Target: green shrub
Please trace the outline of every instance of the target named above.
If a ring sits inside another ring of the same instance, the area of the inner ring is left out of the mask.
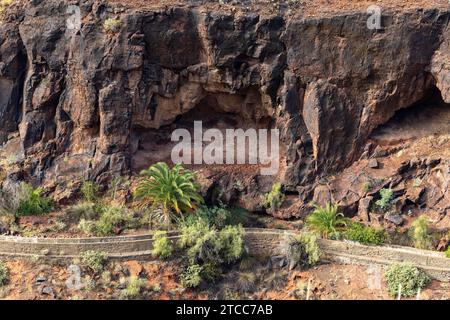
[[[166,222],[170,224],[172,212],[180,213],[194,210],[198,204],[203,203],[203,199],[199,193],[200,186],[195,182],[196,178],[195,174],[188,170],[178,163],[171,170],[166,163],[160,162],[141,172],[142,179],[139,183],[135,191],[134,196],[140,203],[141,207],[156,206],[161,206],[163,215]]]
[[[104,252],[99,251],[95,251],[89,250],[91,251],[87,251],[82,254],[82,264],[87,267],[95,273],[100,273],[104,268],[106,264],[107,260],[107,254]]]
[[[52,200],[43,196],[44,190],[41,188],[34,188],[30,185],[22,182],[21,187],[21,191],[19,205],[16,214],[17,216],[36,215],[40,215],[48,213],[53,209],[53,205]]]
[[[235,262],[243,255],[244,249],[244,243],[243,239],[244,233],[242,226],[228,226],[218,232],[215,228],[209,228],[203,221],[196,224],[181,229],[181,235],[178,243],[181,248],[188,248],[187,252],[188,258],[191,264],[198,263],[214,263],[218,264]]]
[[[324,238],[337,237],[339,236],[340,232],[344,230],[347,224],[346,219],[343,214],[338,212],[338,206],[328,203],[323,207],[314,204],[314,211],[307,217],[306,222],[308,229],[319,234]]]
[[[207,225],[211,227],[215,227],[221,229],[227,225],[235,225],[242,224],[246,222],[248,217],[245,209],[234,207],[229,208],[223,205],[210,207],[204,206],[200,206],[196,211],[194,215],[188,215],[185,219],[180,221],[180,224],[188,224],[186,225],[195,224],[199,220],[203,220]]]
[[[130,220],[130,217],[124,207],[110,206],[112,207],[103,207],[97,211],[101,212],[100,213],[100,218],[96,221],[89,220],[85,219],[81,219],[78,225],[78,229],[88,234],[92,234],[98,236],[104,236],[111,235],[115,233],[115,229],[125,228]]]
[[[370,191],[371,189],[372,191],[373,185],[370,181],[365,181],[362,186],[362,189],[364,193],[366,193]]]
[[[211,207],[201,206],[196,211],[196,215],[190,215],[187,219],[189,224],[189,220],[201,219],[207,223],[211,227],[222,228],[230,222],[231,218],[231,212],[223,206],[216,207],[218,206]]]
[[[122,290],[121,294],[121,298],[124,299],[137,299],[141,297],[143,289],[146,287],[147,282],[143,279],[133,276],[126,282],[128,282],[126,288]]]
[[[193,264],[193,265],[188,266],[186,270],[181,274],[180,278],[180,282],[183,287],[188,288],[193,288],[198,287],[202,280],[201,273],[203,271],[203,267],[197,264]]]
[[[450,246],[448,247],[447,248],[445,252],[445,256],[448,258],[450,258]]]
[[[238,275],[237,284],[237,286],[241,292],[250,292],[254,290],[256,286],[256,275],[251,272],[240,272]]]
[[[431,238],[428,233],[428,227],[429,223],[427,218],[424,214],[418,218],[412,223],[412,227],[410,230],[410,235],[413,241],[416,248],[423,249],[429,249],[431,246]]]
[[[230,212],[230,218],[227,224],[232,225],[239,225],[237,224],[245,225],[245,224],[249,219],[249,213],[246,209],[239,207],[229,207],[228,209]]]
[[[182,224],[180,227],[180,237],[178,241],[178,246],[183,249],[186,248],[191,247],[204,235],[209,232],[211,228],[208,225],[205,221],[201,220],[195,220],[194,223],[188,224]]]
[[[76,228],[86,234],[91,235],[95,235],[96,233],[96,222],[91,220],[81,219],[78,224]]]
[[[180,238],[178,242],[179,247],[187,250],[187,255],[188,267],[182,279],[185,283],[189,283],[189,286],[196,286],[195,283],[199,283],[202,279],[209,282],[215,280],[220,273],[221,265],[230,264],[241,258],[244,252],[244,230],[242,226],[227,226],[219,231],[213,227],[209,227],[206,222],[202,220],[198,220],[194,224],[182,226]]]
[[[392,189],[388,188],[384,188],[379,191],[379,194],[381,198],[375,202],[375,205],[380,211],[385,212],[389,211],[392,207],[394,203],[394,194]]]
[[[280,183],[276,183],[272,185],[272,188],[270,192],[265,195],[264,206],[267,209],[275,211],[281,207],[285,199],[285,195],[283,193],[281,189],[281,185]]]
[[[395,297],[398,293],[399,287],[401,284],[401,295],[407,297],[413,296],[417,294],[418,290],[425,288],[430,281],[430,278],[420,269],[409,263],[403,262],[405,263],[397,263],[389,266],[384,275],[387,283],[389,294]]]
[[[126,224],[129,220],[125,207],[110,206],[112,207],[107,207],[105,211],[101,215],[99,219],[96,223],[96,235],[100,236],[104,236],[113,234],[115,228],[122,228],[126,226]]]
[[[384,243],[386,239],[386,233],[382,230],[378,230],[372,227],[368,227],[358,222],[354,222],[349,224],[348,228],[344,231],[344,237],[349,240],[359,242],[363,244],[372,245],[380,245]]]
[[[86,181],[82,183],[81,190],[80,190],[82,194],[83,198],[86,202],[94,203],[98,200],[99,194],[99,187],[94,183],[90,181]]]
[[[4,265],[0,260],[0,286],[6,285],[9,280],[9,270],[6,265]]]
[[[229,264],[235,262],[241,258],[244,252],[244,235],[245,231],[241,225],[236,226],[227,226],[218,232],[218,237],[216,237],[215,246],[218,253],[218,261]]]
[[[100,206],[90,202],[81,202],[69,207],[66,211],[66,215],[68,215],[71,219],[76,220],[85,219],[90,220],[97,219],[102,211],[103,211],[103,209],[99,207]]]
[[[154,257],[158,257],[165,260],[171,257],[172,254],[174,250],[172,243],[167,237],[167,233],[163,231],[159,231],[154,234],[153,239],[153,247],[152,252],[151,252]]]
[[[322,253],[319,247],[316,236],[309,233],[303,232],[298,235],[289,239],[288,244],[286,255],[289,262],[289,268],[292,269],[298,265],[302,267],[310,267],[316,265],[320,260]]]
[[[116,32],[119,30],[121,23],[120,19],[113,18],[109,18],[104,21],[104,30],[108,32]]]
[[[209,283],[213,282],[221,275],[222,271],[221,267],[215,263],[206,263],[202,265],[202,270],[200,274],[201,278],[207,282]]]

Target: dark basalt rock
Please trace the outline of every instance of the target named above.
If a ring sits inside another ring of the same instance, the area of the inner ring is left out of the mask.
[[[344,15],[318,17],[265,16],[250,12],[243,15],[200,11],[193,7],[177,7],[165,9],[117,9],[115,5],[98,0],[85,0],[80,8],[83,21],[81,31],[67,29],[68,1],[44,0],[40,1],[25,1],[7,10],[12,17],[0,25],[0,143],[12,143],[17,140],[24,158],[21,169],[26,179],[42,183],[54,192],[57,200],[65,199],[74,193],[63,190],[88,177],[104,184],[114,175],[137,172],[133,159],[142,146],[142,133],[157,131],[171,124],[205,100],[213,101],[219,111],[233,113],[250,122],[266,122],[281,129],[283,152],[282,175],[271,180],[281,180],[287,191],[303,190],[301,199],[311,200],[317,179],[342,170],[360,157],[371,131],[390,119],[395,112],[421,99],[430,87],[436,85],[446,102],[450,102],[450,77],[446,67],[450,52],[449,12],[436,10],[383,11],[385,24],[382,32],[366,28],[367,13],[355,11]],[[228,184],[229,196],[239,202],[248,204],[248,208],[257,210],[260,195],[237,194]],[[106,32],[102,24],[107,17],[118,17],[121,22],[118,32]],[[267,189],[268,180],[260,180],[259,190]],[[9,139],[10,135],[18,132],[19,138]],[[408,170],[406,163],[399,172]]]

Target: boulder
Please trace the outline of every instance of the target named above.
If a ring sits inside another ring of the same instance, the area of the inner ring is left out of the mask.
[[[386,214],[384,217],[385,220],[390,222],[397,226],[398,226],[402,225],[404,220],[401,215],[397,214]]]
[[[358,217],[364,222],[369,222],[370,220],[370,208],[373,198],[372,196],[368,196],[366,197],[361,199],[358,204]]]

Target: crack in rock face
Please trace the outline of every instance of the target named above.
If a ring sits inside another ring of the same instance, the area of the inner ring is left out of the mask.
[[[56,0],[38,1],[19,1],[8,9],[8,18],[0,26],[0,155],[5,158],[14,152],[17,164],[6,169],[8,180],[24,180],[45,185],[59,202],[70,199],[82,180],[91,179],[104,184],[117,175],[131,175],[158,161],[168,161],[170,134],[176,128],[192,129],[193,120],[202,120],[208,128],[280,129],[280,170],[276,176],[263,177],[252,167],[224,166],[198,167],[206,196],[213,198],[219,188],[226,200],[254,211],[261,211],[261,197],[269,191],[274,181],[280,181],[289,197],[285,208],[274,214],[284,218],[300,216],[307,211],[310,200],[333,199],[348,212],[356,214],[360,200],[367,196],[352,187],[358,183],[358,177],[348,178],[345,170],[357,168],[375,154],[393,154],[392,148],[377,144],[371,137],[372,132],[390,120],[399,111],[423,100],[432,89],[445,103],[450,103],[449,60],[449,8],[383,10],[383,30],[368,29],[366,10],[356,10],[344,15],[337,13],[316,17],[279,13],[269,15],[248,11],[236,12],[202,9],[199,5],[143,8],[127,7],[112,1],[87,0],[75,8]],[[384,173],[394,180],[396,175],[383,171],[387,161],[378,160],[379,166],[368,169]],[[449,211],[439,199],[441,214]],[[81,23],[74,23],[74,14],[79,15]],[[449,191],[439,190],[447,200]],[[446,159],[440,157],[443,172]],[[236,189],[236,180],[244,185]]]

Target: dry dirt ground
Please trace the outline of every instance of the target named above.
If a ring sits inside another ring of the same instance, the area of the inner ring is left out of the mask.
[[[94,275],[82,269],[81,288],[77,290],[67,288],[66,282],[71,275],[66,264],[45,264],[36,262],[13,260],[6,263],[12,272],[9,284],[0,288],[0,294],[3,299],[121,299],[127,279],[132,275],[144,279],[145,285],[137,299],[153,299],[157,300],[184,299],[264,299],[305,300],[309,282],[310,291],[309,298],[316,300],[356,299],[360,300],[375,299],[393,299],[387,293],[382,277],[382,269],[364,266],[332,264],[323,264],[306,271],[268,270],[262,262],[251,270],[256,276],[254,283],[249,286],[241,285],[238,279],[243,266],[237,266],[226,274],[223,279],[214,284],[203,285],[197,290],[183,289],[178,281],[179,262],[145,262],[131,261],[110,263],[102,274]],[[450,284],[433,281],[429,287],[421,293],[420,299],[450,299]]]

